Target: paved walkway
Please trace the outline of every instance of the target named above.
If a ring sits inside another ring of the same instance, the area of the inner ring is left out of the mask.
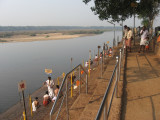
[[[127,60],[126,79],[126,87],[124,93],[125,91],[125,99],[122,114],[122,120],[160,120],[160,57],[155,55],[154,54],[151,50],[147,53],[138,53],[138,49],[139,45],[137,40],[136,45],[136,46],[133,47],[133,51],[127,55]]]

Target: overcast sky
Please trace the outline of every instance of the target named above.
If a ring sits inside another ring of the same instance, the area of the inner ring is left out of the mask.
[[[91,11],[90,7],[93,6],[93,3],[88,3],[90,4],[86,5],[82,2],[84,0],[0,0],[0,26],[112,26],[111,24],[106,21],[100,21],[96,15]],[[124,22],[124,24],[131,26],[133,26],[133,18],[131,18]],[[136,19],[136,26],[140,26],[140,20]],[[115,25],[119,26],[119,23]]]

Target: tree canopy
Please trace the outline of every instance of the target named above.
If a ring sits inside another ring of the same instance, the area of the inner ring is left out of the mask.
[[[124,20],[125,20],[135,14],[143,16],[141,17],[144,18],[149,18],[149,20],[153,20],[156,14],[157,15],[159,12],[159,6],[160,0],[141,0],[137,2],[137,0],[94,0],[94,4],[95,3],[93,7],[91,7],[91,9],[94,13],[94,14],[98,15],[99,19],[102,20],[107,20],[112,19],[112,21],[117,22]],[[84,0],[82,1],[86,4],[93,0]]]

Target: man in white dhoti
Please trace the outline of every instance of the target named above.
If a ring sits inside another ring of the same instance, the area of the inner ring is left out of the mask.
[[[47,81],[45,83],[44,81],[44,86],[46,84],[48,88],[49,95],[51,99],[53,98],[54,94],[53,89],[54,83],[53,79],[52,81],[50,76],[49,76]]]
[[[141,38],[140,45],[139,54],[142,48],[143,49],[143,53],[145,49],[145,44],[147,40],[147,38],[149,34],[149,33],[145,26],[143,26],[142,30],[140,32]]]

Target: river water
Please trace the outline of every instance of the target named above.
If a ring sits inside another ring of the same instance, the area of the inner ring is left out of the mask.
[[[98,50],[97,47],[99,45],[101,46],[108,41],[110,41],[108,46],[112,46],[113,36],[113,31],[110,32],[106,32],[102,34],[93,36],[82,37],[78,38],[63,40],[57,40],[39,41],[33,42],[1,43],[0,46],[0,113],[4,112],[6,110],[18,102],[20,98],[18,91],[18,82],[22,80],[26,80],[27,86],[27,90],[26,88],[25,95],[26,95],[33,92],[42,86],[42,83],[47,79],[47,75],[44,73],[44,69],[46,68],[50,68],[53,70],[52,79],[56,78],[62,74],[63,72],[68,73],[71,69],[71,65],[70,60],[72,56],[73,60],[73,66],[75,66],[81,63],[83,58],[85,62],[89,57],[89,50],[91,50],[93,58],[94,53],[96,54]],[[118,35],[120,39],[121,37],[121,32],[119,31],[120,32],[116,32],[116,40]]]

